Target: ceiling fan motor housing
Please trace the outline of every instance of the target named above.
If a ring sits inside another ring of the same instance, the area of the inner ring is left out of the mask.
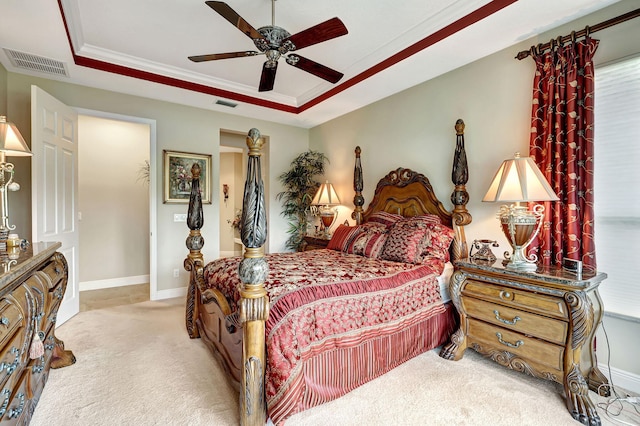
[[[284,40],[291,36],[291,34],[283,28],[275,26],[265,26],[256,30],[265,38],[263,39],[253,39],[254,43],[261,52],[265,52],[269,50],[276,50],[280,52],[280,54],[284,54],[291,50],[295,49],[293,43],[288,40],[283,43]]]

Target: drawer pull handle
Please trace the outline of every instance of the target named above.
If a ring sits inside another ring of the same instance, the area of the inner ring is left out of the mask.
[[[505,291],[503,290],[502,292],[501,290],[499,295],[501,299],[506,300],[510,300],[512,299],[512,295],[509,291]]]
[[[3,316],[3,317],[0,318],[0,324],[4,325],[8,327],[10,324],[10,323],[9,319]]]
[[[498,337],[498,341],[502,344],[509,347],[513,348],[517,348],[523,345],[525,343],[521,340],[519,340],[515,342],[515,344],[502,340],[502,336],[500,332],[497,332],[496,335]]]
[[[21,393],[16,394],[16,396],[19,400],[19,406],[16,408],[11,408],[8,413],[9,417],[9,419],[11,419],[19,417],[22,413],[24,409],[25,403],[25,394],[21,392]]]
[[[508,320],[501,318],[499,313],[498,310],[494,310],[493,313],[495,314],[495,318],[501,322],[508,325],[515,325],[517,321],[519,321],[522,319],[518,316],[516,316],[512,319],[514,320]]]
[[[5,398],[0,409],[0,416],[4,415],[9,404],[9,400],[10,398],[11,392],[9,389],[5,388],[0,394],[5,396]]]

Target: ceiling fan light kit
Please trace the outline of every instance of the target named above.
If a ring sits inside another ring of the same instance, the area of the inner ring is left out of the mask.
[[[227,4],[219,1],[206,1],[205,3],[225,19],[245,34],[252,40],[259,51],[244,51],[215,54],[200,55],[187,57],[194,62],[198,62],[252,56],[265,54],[266,58],[261,75],[259,87],[260,92],[272,90],[274,86],[278,62],[281,56],[288,55],[284,57],[288,64],[330,82],[335,84],[343,77],[342,73],[311,60],[295,54],[286,55],[290,52],[338,37],[347,34],[348,30],[339,18],[333,18],[302,31],[292,35],[284,29],[275,25],[275,0],[272,0],[272,25],[260,27],[257,30],[248,23]]]

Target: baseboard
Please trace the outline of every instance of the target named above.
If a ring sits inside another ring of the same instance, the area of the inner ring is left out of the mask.
[[[99,280],[80,282],[79,285],[79,291],[93,290],[111,288],[132,285],[150,283],[150,275],[140,275],[136,276],[123,277],[111,279]]]
[[[613,384],[616,389],[620,388],[633,393],[640,395],[640,375],[629,372],[613,367],[610,370],[607,365],[602,363],[598,363],[598,367],[603,374],[609,379],[613,381]]]
[[[187,287],[179,287],[181,288],[176,288],[164,290],[160,290],[151,296],[151,300],[160,300],[174,298],[181,297],[185,298],[187,293]]]

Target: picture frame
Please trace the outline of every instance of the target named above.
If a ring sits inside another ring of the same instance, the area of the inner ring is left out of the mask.
[[[207,154],[200,154],[167,150],[163,150],[164,203],[181,203],[188,204],[191,190],[191,169],[194,163],[198,163],[201,167],[200,184],[201,195],[203,204],[211,204],[212,156]]]

